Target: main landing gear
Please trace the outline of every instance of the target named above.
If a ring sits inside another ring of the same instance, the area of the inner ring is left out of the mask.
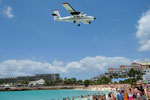
[[[73,23],[77,23],[74,19]],[[77,25],[80,26],[80,24]]]
[[[76,23],[75,19],[73,22],[74,23]]]

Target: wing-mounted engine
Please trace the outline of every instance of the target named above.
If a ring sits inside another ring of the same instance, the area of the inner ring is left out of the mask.
[[[80,15],[82,13],[80,12],[70,12],[71,15]]]

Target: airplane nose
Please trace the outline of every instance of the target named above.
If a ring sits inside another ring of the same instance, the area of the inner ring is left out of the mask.
[[[94,21],[96,18],[97,17],[94,17]]]

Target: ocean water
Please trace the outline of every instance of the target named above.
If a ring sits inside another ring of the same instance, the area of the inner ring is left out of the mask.
[[[98,93],[98,91],[81,90],[80,90],[40,90],[36,91],[17,91],[13,92],[15,91],[11,92],[0,92],[0,100],[59,100],[57,99],[62,100],[64,98],[68,97],[72,98],[74,96],[79,96],[83,95],[92,94]],[[107,93],[106,91],[102,91],[99,93],[104,93],[108,94]]]

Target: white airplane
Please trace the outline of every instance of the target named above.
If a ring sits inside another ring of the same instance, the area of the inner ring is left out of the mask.
[[[56,21],[71,22],[79,24],[77,25],[80,26],[79,22],[80,23],[81,22],[85,24],[91,24],[91,21],[95,20],[96,18],[92,16],[88,16],[88,15],[81,13],[83,12],[78,12],[71,7],[69,3],[65,2],[67,3],[63,3],[62,6],[63,6],[69,11],[72,16],[62,17],[60,15],[58,10],[57,9],[53,11],[53,14],[52,15],[54,16],[54,20]]]

